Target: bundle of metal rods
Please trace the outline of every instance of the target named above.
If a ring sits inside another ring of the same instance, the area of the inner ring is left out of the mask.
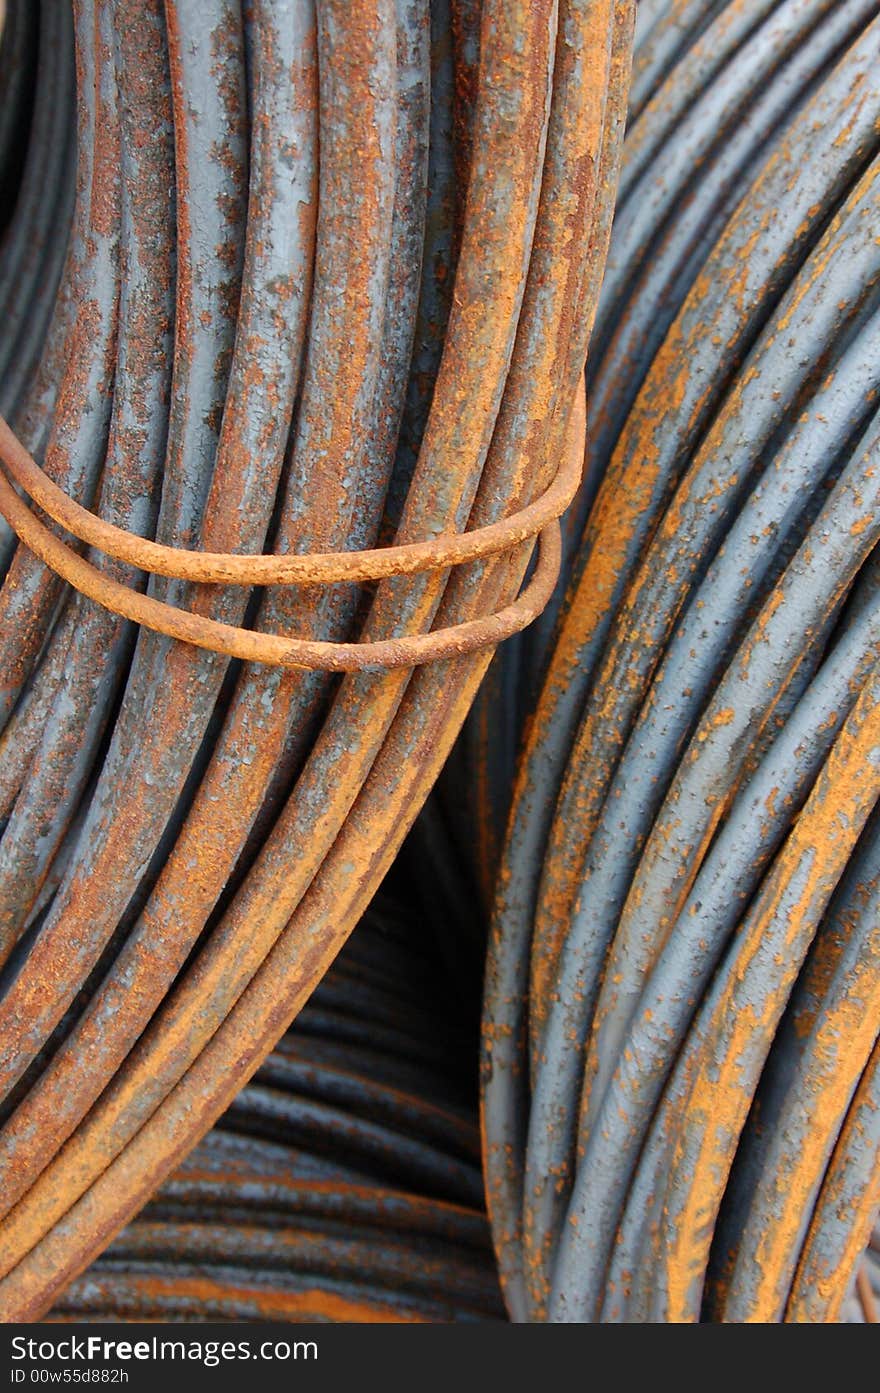
[[[434,947],[414,943],[412,917],[402,906],[386,900],[370,911],[283,1040],[214,1128],[136,1219],[62,1296],[51,1319],[268,1320],[492,1320],[503,1314],[482,1197],[479,1136],[476,1125],[472,1044],[455,990]]]
[[[880,531],[880,246],[880,18],[871,0],[737,0],[712,6],[683,2],[640,6],[631,111],[607,273],[587,374],[587,476],[569,528],[571,584],[546,665],[540,637],[500,662],[545,673],[518,771],[495,904],[484,1015],[483,1100],[488,1201],[508,1307],[517,1320],[830,1320],[838,1314],[880,1202],[880,918],[880,595],[875,547]]]
[[[454,741],[526,573],[535,529],[511,530],[468,565],[450,565],[455,533],[485,536],[552,489],[585,356],[609,234],[629,67],[633,7],[625,0],[433,3],[422,0],[74,0],[10,3],[0,68],[22,74],[0,138],[3,186],[18,190],[0,245],[3,345],[0,505],[7,520],[0,560],[0,1314],[9,1321],[43,1313],[197,1144],[289,1027],[370,901]],[[371,570],[379,585],[343,584],[347,552],[370,558],[393,541],[419,568]],[[300,580],[318,565],[322,583],[249,585],[246,576],[278,578],[280,556]],[[553,581],[553,527],[539,585]],[[68,121],[65,95],[76,85],[76,125]],[[228,661],[270,650],[273,662]]]
[[[880,258],[880,19],[876,0],[640,0],[630,87],[635,0],[9,0],[0,55],[0,1318],[491,1320],[503,1315],[482,1208],[484,1187],[507,1313],[517,1321],[875,1320],[869,1243],[880,1197]],[[467,1033],[485,950],[480,903],[492,907],[482,1031],[483,1175],[468,1080],[478,1049]],[[362,918],[392,865],[395,888]],[[395,862],[453,747],[439,787]]]

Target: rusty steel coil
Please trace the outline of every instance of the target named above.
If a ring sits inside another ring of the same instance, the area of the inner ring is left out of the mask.
[[[496,658],[494,682],[476,709],[470,785],[482,781],[481,827],[491,826],[485,802],[509,803],[510,740],[524,739],[498,877],[485,832],[476,875],[496,886],[483,1027],[483,1117],[488,1202],[508,1310],[518,1320],[835,1320],[876,1217],[880,1178],[875,1109],[880,995],[876,934],[877,799],[880,794],[880,599],[878,595],[880,324],[880,20],[876,4],[743,0],[703,7],[681,1],[641,11],[631,115],[607,271],[587,372],[586,483],[567,523],[569,588],[557,624]],[[541,687],[529,720],[492,726],[493,703],[537,680]]]
[[[201,1140],[288,1029],[363,913],[437,776],[499,639],[535,614],[550,591],[559,554],[552,523],[577,480],[577,395],[607,247],[625,111],[634,8],[630,0],[540,0],[525,4],[414,0],[73,0],[11,0],[0,69],[16,71],[19,94],[0,132],[0,176],[18,191],[0,248],[0,297],[8,324],[0,359],[4,511],[24,541],[4,526],[0,542],[0,1312],[9,1321],[44,1314]],[[185,631],[153,632],[150,619],[186,612]],[[522,592],[538,530],[547,544]]]
[[[705,3],[640,8],[641,36],[635,55],[636,72],[654,75],[632,107],[606,279],[586,375],[590,412],[584,486],[566,521],[564,575],[570,580],[589,511],[625,420],[647,371],[710,252],[772,142],[783,141],[794,112],[876,11],[870,0],[853,0],[852,4],[742,2],[708,8]],[[536,702],[545,673],[547,647],[564,590],[561,586],[538,622],[522,639],[520,649],[498,659],[466,728],[461,753],[473,805],[465,844],[477,848],[476,875],[490,903],[507,821],[519,735]],[[651,53],[662,54],[674,40],[673,54],[684,54],[671,76],[667,68],[654,69]],[[752,284],[785,272],[756,255]],[[808,130],[800,132],[803,159],[815,157]],[[580,700],[577,671],[568,702],[573,711]],[[711,370],[722,378],[729,366],[721,359]],[[817,107],[817,120],[834,119],[833,111]],[[500,706],[510,715],[503,723],[494,714]],[[636,529],[631,546],[637,549],[643,533]],[[692,193],[698,170],[699,198]],[[468,776],[476,768],[478,783]]]
[[[725,1322],[877,1321],[876,1229],[880,1187],[880,18],[876,0],[639,0],[331,0],[10,0],[0,39],[0,1281],[0,1319]],[[481,1147],[474,1072],[488,919],[480,1056]]]
[[[58,1301],[49,1319],[281,1320],[499,1320],[503,1312],[483,1205],[470,1022],[457,1003],[454,979],[446,977],[438,946],[414,941],[412,912],[402,901],[385,896],[366,916],[289,1031],[216,1125],[137,1217]]]

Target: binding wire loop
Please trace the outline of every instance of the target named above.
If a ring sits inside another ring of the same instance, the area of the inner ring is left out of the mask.
[[[245,661],[288,667],[339,672],[414,666],[467,654],[499,643],[528,626],[543,611],[553,592],[561,565],[560,518],[580,486],[584,452],[585,402],[581,386],[572,407],[562,459],[550,485],[535,501],[506,518],[466,533],[443,535],[430,540],[363,551],[250,555],[202,552],[163,545],[108,523],[72,499],[48,477],[0,416],[0,512],[22,542],[53,571],[89,599],[139,625],[187,643]],[[49,529],[33,512],[26,498],[79,542],[148,573],[190,582],[250,586],[292,585],[307,586],[365,582],[441,570],[498,555],[537,536],[538,557],[532,576],[516,600],[492,614],[422,634],[361,642],[330,642],[260,632],[222,623],[171,605],[109,578]]]

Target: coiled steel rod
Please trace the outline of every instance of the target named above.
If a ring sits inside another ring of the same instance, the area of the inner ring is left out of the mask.
[[[76,0],[77,190],[68,256],[44,346],[3,435],[3,457],[33,498],[35,482],[55,522],[46,521],[5,483],[4,508],[21,532],[0,598],[2,714],[0,1072],[3,1253],[0,1310],[8,1320],[43,1312],[195,1146],[287,1029],[358,921],[437,776],[499,638],[539,609],[554,580],[554,536],[520,596],[536,533],[555,517],[576,484],[582,448],[565,445],[607,248],[634,10],[623,0],[428,6],[427,1],[260,0],[129,4]],[[191,614],[195,632],[247,631],[235,658],[131,625],[159,605]],[[319,669],[267,667],[259,658],[302,638]],[[287,568],[316,585],[278,586]],[[60,558],[80,594],[55,575]],[[227,570],[204,572],[218,554]]]
[[[489,1205],[509,1310],[516,1319],[782,1319],[828,1157],[879,1024],[870,996],[858,1031],[846,1025],[830,965],[813,1016],[841,1051],[810,1081],[827,1130],[787,1156],[802,1179],[781,1180],[788,1111],[768,1119],[774,1071],[791,1086],[790,1109],[805,1106],[794,1069],[796,1029],[776,1031],[791,993],[808,992],[812,945],[834,940],[832,892],[846,873],[874,804],[877,613],[875,527],[877,270],[873,233],[880,110],[874,6],[717,6],[678,48],[687,6],[668,6],[645,31],[670,62],[636,104],[623,162],[620,203],[588,377],[587,471],[580,524],[571,530],[573,578],[520,761],[496,897],[484,1016],[483,1099]],[[868,1214],[834,1274],[840,1303],[874,1214]],[[861,938],[848,968],[871,979],[871,946]],[[499,665],[544,661],[526,645]],[[682,197],[694,160],[702,161],[700,187]],[[872,1173],[877,1155],[867,1138],[860,1163]],[[721,139],[734,110],[744,119]]]

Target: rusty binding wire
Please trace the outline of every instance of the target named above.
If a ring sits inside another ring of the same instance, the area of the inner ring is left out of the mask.
[[[549,487],[537,500],[505,519],[456,536],[365,551],[340,551],[309,555],[247,555],[193,551],[157,543],[105,521],[77,503],[53,483],[0,417],[0,471],[0,512],[22,543],[67,583],[111,612],[159,633],[241,660],[331,671],[357,671],[367,667],[398,667],[438,661],[496,645],[530,624],[548,603],[558,579],[561,561],[561,534],[558,519],[578,492],[583,456],[584,405],[582,392],[576,397],[569,427],[571,442],[562,449],[560,464]],[[249,586],[293,585],[310,586],[370,581],[441,570],[473,561],[497,557],[539,534],[539,561],[520,598],[488,618],[466,620],[429,634],[354,643],[318,641],[261,633],[183,611],[107,577],[49,530],[16,494],[11,480],[51,518],[80,542],[141,571],[182,581]]]

